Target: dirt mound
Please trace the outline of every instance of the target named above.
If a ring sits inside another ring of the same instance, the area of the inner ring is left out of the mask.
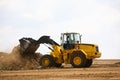
[[[11,53],[6,53],[0,52],[0,69],[5,70],[12,70],[27,69],[35,69],[39,67],[39,60],[41,56],[41,54],[39,53],[24,55],[23,56],[20,52],[20,46],[19,45],[15,47],[14,47]]]
[[[118,62],[114,64],[120,65],[120,62]]]

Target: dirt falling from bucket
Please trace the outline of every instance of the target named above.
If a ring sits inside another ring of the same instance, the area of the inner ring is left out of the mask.
[[[28,69],[35,69],[39,67],[39,60],[41,56],[41,54],[39,53],[30,54],[26,55],[22,55],[20,52],[20,46],[19,45],[15,47],[14,47],[11,53],[7,54],[9,53],[6,53],[0,52],[0,69],[3,70],[13,70]]]

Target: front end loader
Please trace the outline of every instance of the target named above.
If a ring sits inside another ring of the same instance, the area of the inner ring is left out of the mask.
[[[97,45],[93,44],[81,43],[81,35],[78,33],[62,33],[61,36],[61,43],[60,45],[52,39],[51,40],[50,36],[43,36],[41,37],[37,40],[35,40],[31,38],[23,38],[18,41],[20,41],[21,53],[22,54],[26,55],[26,54],[30,55],[28,54],[34,54],[36,50],[37,50],[41,43],[42,44],[47,44],[51,45],[51,47],[47,47],[51,50],[50,54],[46,54],[41,57],[39,62],[40,66],[45,67],[43,68],[50,67],[62,67],[60,66],[64,63],[66,64],[70,64],[74,67],[77,68],[86,67],[90,67],[92,64],[94,58],[99,58],[101,55],[101,53],[100,53]]]

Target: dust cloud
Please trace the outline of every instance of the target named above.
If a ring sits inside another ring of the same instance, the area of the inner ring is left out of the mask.
[[[24,55],[20,53],[20,46],[19,45],[15,47],[14,47],[11,53],[0,52],[0,70],[15,70],[30,69],[34,69],[39,68],[39,60],[41,56],[41,54],[40,53],[36,53],[32,54]]]

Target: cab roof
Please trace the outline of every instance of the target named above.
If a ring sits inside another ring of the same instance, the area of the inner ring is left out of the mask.
[[[67,32],[65,33],[60,33],[63,34],[80,34],[76,32]]]

